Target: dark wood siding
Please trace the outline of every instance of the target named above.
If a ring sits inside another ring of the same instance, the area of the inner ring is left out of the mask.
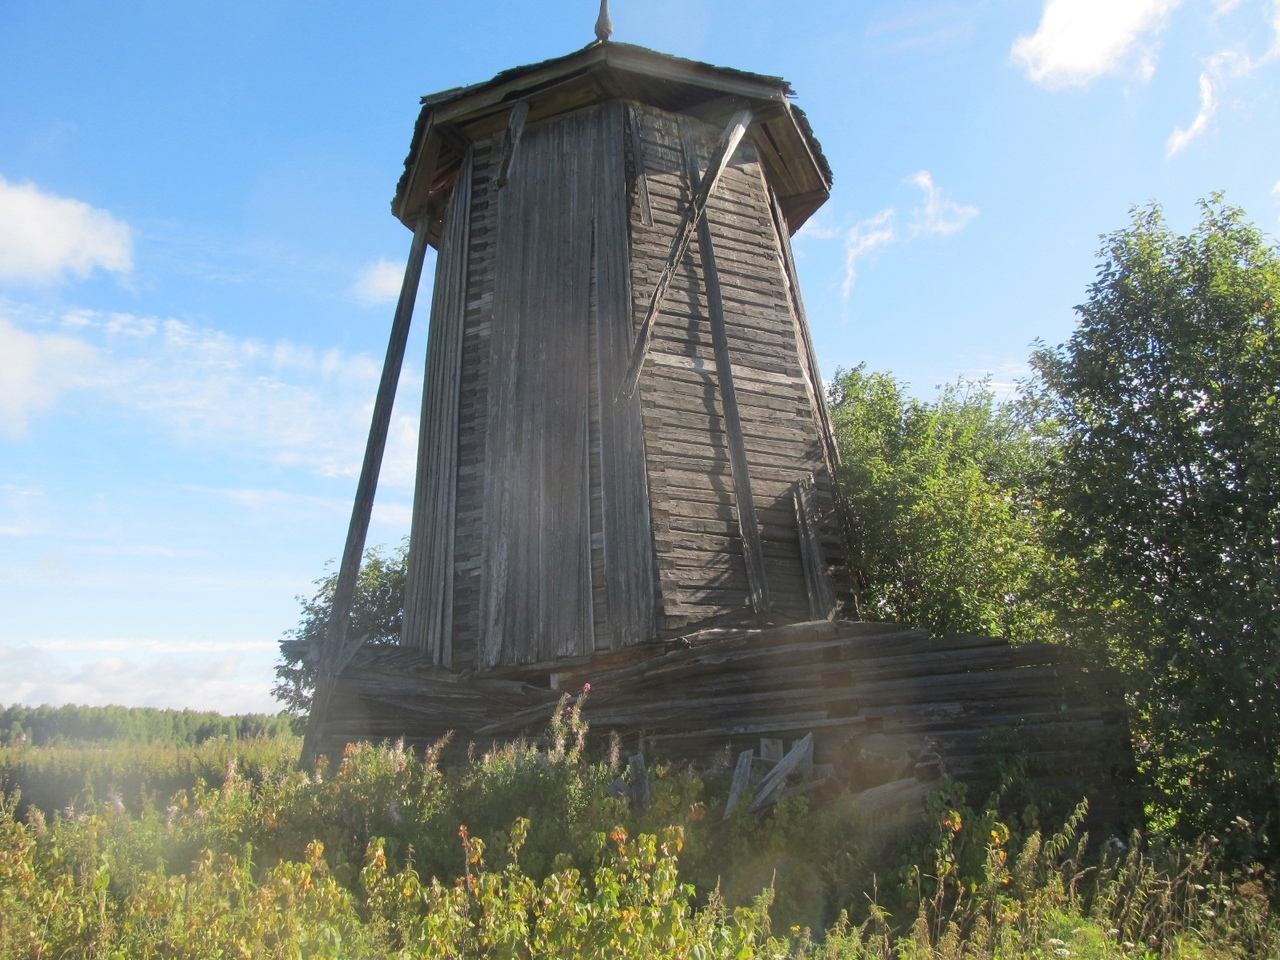
[[[463,332],[466,308],[468,250],[471,200],[471,159],[468,155],[458,176],[442,232],[432,302],[419,433],[418,465],[410,542],[402,639],[409,646],[424,646],[435,663],[452,664],[452,612],[458,449],[458,422]]]

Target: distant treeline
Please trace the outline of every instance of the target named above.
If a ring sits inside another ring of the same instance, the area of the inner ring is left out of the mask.
[[[260,714],[222,715],[217,712],[113,706],[96,707],[75,705],[30,707],[13,705],[0,710],[0,745],[16,746],[24,743],[33,746],[103,742],[146,744],[162,743],[188,747],[219,738],[232,740],[288,735],[293,732],[290,717]]]

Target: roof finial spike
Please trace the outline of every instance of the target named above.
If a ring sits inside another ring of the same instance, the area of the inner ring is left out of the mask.
[[[601,0],[599,16],[596,22],[594,30],[597,40],[602,43],[609,40],[613,31],[613,24],[610,16],[608,0]]]

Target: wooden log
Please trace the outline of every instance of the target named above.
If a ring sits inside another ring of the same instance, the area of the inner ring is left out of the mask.
[[[722,136],[705,174],[685,213],[672,243],[664,268],[652,293],[647,311],[631,353],[630,361],[619,396],[630,396],[634,391],[652,338],[654,323],[661,307],[663,298],[679,264],[683,259],[698,222],[704,214],[707,202],[747,130],[752,118],[751,110],[741,110],[731,119]]]
[[[731,466],[736,509],[752,606],[757,613],[769,612],[770,606],[768,584],[763,564],[759,525],[757,521],[749,469],[730,356],[714,246],[708,216],[704,213],[697,225],[703,280],[709,307],[709,319],[714,347],[718,389]],[[696,145],[689,120],[681,116],[679,124],[691,195],[695,184],[701,181]]]
[[[417,221],[389,339],[346,541],[337,579],[302,750],[301,763],[306,767],[314,764],[322,726],[327,714],[338,662],[344,653],[347,629],[389,428],[393,405],[426,249],[431,217],[425,211]]]

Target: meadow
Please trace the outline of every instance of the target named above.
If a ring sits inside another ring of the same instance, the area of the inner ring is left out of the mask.
[[[1259,870],[1219,863],[1212,837],[1190,846],[1142,835],[1090,838],[1081,830],[1085,803],[1061,816],[1029,797],[1011,777],[980,799],[944,778],[929,799],[926,823],[864,823],[841,795],[816,803],[794,796],[761,819],[741,811],[723,820],[729,765],[652,764],[653,800],[641,811],[608,789],[627,767],[616,746],[592,739],[572,704],[543,736],[442,767],[435,751],[421,757],[394,744],[356,745],[309,773],[298,768],[299,741],[288,735],[177,746],[160,743],[18,744],[0,748],[0,958],[416,957],[983,958],[1280,957],[1280,927],[1271,914],[1269,881]]]

